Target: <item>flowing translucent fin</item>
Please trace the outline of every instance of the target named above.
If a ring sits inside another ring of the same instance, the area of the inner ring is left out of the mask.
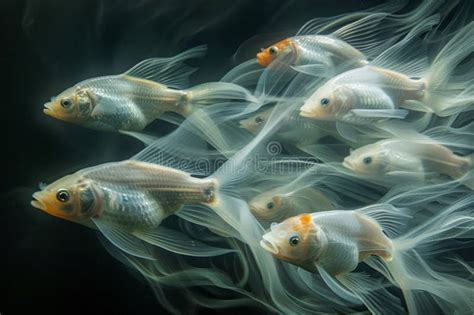
[[[151,230],[145,231],[138,231],[132,232],[135,236],[148,243],[158,246],[167,250],[178,254],[199,257],[208,257],[222,255],[234,252],[234,250],[216,247],[205,244],[197,240],[194,240],[183,234],[174,230],[162,226],[152,231]]]
[[[359,272],[354,272],[341,275],[336,277],[342,285],[359,297],[372,314],[388,314],[397,315],[406,313],[401,300],[396,296],[388,291],[386,288],[389,284],[383,284],[381,280],[371,277],[367,274]]]
[[[407,221],[413,217],[407,213],[409,209],[400,209],[393,206],[389,204],[376,204],[356,210],[359,213],[370,217],[376,221],[380,225],[390,238],[394,238],[398,236],[400,232],[399,227],[400,223]]]
[[[299,30],[296,35],[298,36],[303,35],[308,35],[325,34],[350,23],[366,17],[377,12],[392,13],[399,11],[402,8],[409,2],[405,0],[401,1],[394,0],[396,1],[390,1],[381,5],[372,8],[364,9],[364,11],[344,14],[339,15],[334,17],[326,18],[316,18],[309,21],[304,24]]]
[[[431,30],[440,22],[440,15],[434,15],[422,21],[415,27],[399,42],[383,52],[371,62],[371,65],[399,72],[412,77],[421,77],[428,70],[428,63],[426,47],[420,37]]]
[[[417,25],[421,20],[436,12],[436,9],[444,2],[441,0],[432,1],[428,0],[422,2],[417,8],[407,14],[397,15],[388,14],[388,12],[375,13],[345,26],[335,31],[332,35],[337,37],[345,41],[362,52],[369,57],[374,58],[395,43],[411,29]]]
[[[196,68],[191,67],[183,63],[186,59],[197,58],[204,56],[207,51],[207,47],[205,45],[201,46],[198,46],[188,50],[173,57],[165,58],[152,58],[142,61],[123,74],[130,76],[155,81],[167,86],[181,89],[189,86],[189,76],[196,71]]]
[[[471,22],[460,30],[444,47],[436,57],[432,64],[428,73],[424,78],[427,83],[427,91],[426,96],[428,105],[438,116],[448,116],[471,108],[474,101],[474,75],[470,66],[466,68],[464,62],[473,56],[474,48],[474,22]]]
[[[255,57],[242,63],[233,68],[222,77],[220,81],[223,82],[228,82],[240,85],[240,86],[249,87],[256,85],[260,76],[265,69],[263,68],[257,63]]]
[[[238,235],[238,231],[229,228],[224,220],[218,216],[208,207],[200,205],[186,205],[176,214],[181,218],[187,221],[206,227],[213,232],[219,235],[226,237],[233,235]]]
[[[383,274],[402,290],[408,310],[410,314],[432,314],[441,311],[445,313],[469,314],[474,312],[474,302],[472,295],[473,281],[468,278],[473,275],[462,273],[462,264],[457,260],[452,260],[448,263],[442,262],[438,258],[446,259],[453,250],[472,247],[474,242],[474,195],[470,194],[449,205],[436,215],[425,219],[419,224],[403,235],[393,239],[393,259],[382,263],[378,260],[368,260],[369,265]],[[404,221],[397,222],[400,229],[404,229],[414,220]]]
[[[345,287],[335,278],[324,270],[325,269],[321,267],[317,265],[316,265],[318,272],[321,276],[326,285],[335,293],[343,299],[353,304],[361,304],[361,299],[356,295]]]
[[[408,111],[403,109],[353,109],[349,112],[351,113],[358,117],[373,118],[384,118],[403,119],[408,115]]]
[[[139,140],[146,145],[149,145],[155,141],[156,141],[157,137],[146,134],[145,133],[128,131],[120,130],[119,129],[119,133],[130,136]]]
[[[199,130],[190,122],[186,120],[180,127],[171,133],[157,140],[130,159],[134,160],[138,160],[150,163],[154,163],[178,169],[195,175],[206,176],[210,175],[214,170],[215,165],[214,162],[223,157],[219,153],[209,149],[205,138]]]
[[[92,219],[92,220],[100,231],[109,241],[122,250],[127,253],[134,256],[152,260],[155,260],[144,243],[139,239],[132,235],[126,232],[122,231],[115,227],[113,227],[104,223],[99,219]]]
[[[213,82],[201,84],[190,89],[186,90],[189,104],[195,107],[209,105],[221,101],[235,100],[240,101],[245,101],[253,103],[259,103],[258,99],[254,96],[246,89],[236,84],[225,82]]]

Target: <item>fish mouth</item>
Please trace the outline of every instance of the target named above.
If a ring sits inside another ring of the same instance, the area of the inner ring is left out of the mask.
[[[310,107],[309,104],[304,104],[300,109],[300,116],[304,117],[313,118],[315,117],[315,115],[311,109],[311,105]]]
[[[344,158],[344,162],[343,160],[342,166],[348,169],[353,170],[354,170],[354,166],[353,165],[349,160],[345,159]]]
[[[314,118],[314,116],[312,112],[306,110],[300,109],[300,116],[310,118]]]
[[[44,104],[43,113],[49,116],[53,116],[53,111],[50,107],[50,103],[46,103]]]
[[[270,241],[266,235],[265,234],[260,242],[260,245],[261,247],[274,255],[276,255],[279,253],[279,249]]]
[[[46,206],[42,200],[41,202],[41,199],[40,192],[35,192],[32,196],[33,200],[31,201],[31,205],[36,208],[41,210],[46,211]]]
[[[261,52],[257,54],[257,62],[260,66],[265,67],[267,67],[270,63],[267,57],[266,57],[264,52]]]

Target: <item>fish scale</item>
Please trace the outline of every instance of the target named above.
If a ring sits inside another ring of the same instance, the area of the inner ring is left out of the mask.
[[[355,66],[362,66],[367,64],[366,56],[352,46],[341,40],[334,37],[314,35],[292,37],[292,41],[294,42],[297,49],[297,58],[296,65],[321,63],[329,68],[334,64],[340,63],[344,66],[351,68]]]

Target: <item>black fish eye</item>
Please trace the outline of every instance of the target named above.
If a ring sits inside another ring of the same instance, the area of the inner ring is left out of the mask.
[[[371,163],[372,161],[372,159],[369,155],[367,158],[366,156],[363,160],[363,163],[367,165]]]
[[[70,196],[68,191],[64,189],[59,189],[56,195],[57,200],[61,201],[62,202],[67,202],[69,200]]]
[[[268,202],[270,203],[267,203],[266,207],[269,209],[272,209],[274,206],[273,202]]]
[[[298,245],[300,240],[298,236],[294,235],[293,237],[292,235],[289,239],[289,243],[291,246],[295,246]]]
[[[327,106],[330,102],[328,98],[323,98],[320,100],[320,104],[324,107]]]
[[[259,124],[263,123],[263,118],[262,118],[259,116],[258,115],[255,119],[256,124],[261,125]]]
[[[278,51],[278,48],[274,46],[273,46],[269,48],[269,52],[271,55],[275,55]]]
[[[72,106],[72,102],[70,98],[65,98],[61,99],[61,106],[65,108],[68,108]]]

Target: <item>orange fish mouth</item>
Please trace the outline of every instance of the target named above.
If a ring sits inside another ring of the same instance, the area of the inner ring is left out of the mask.
[[[268,57],[267,57],[265,52],[261,52],[257,54],[257,63],[263,67],[267,67],[270,63],[270,61]]]

